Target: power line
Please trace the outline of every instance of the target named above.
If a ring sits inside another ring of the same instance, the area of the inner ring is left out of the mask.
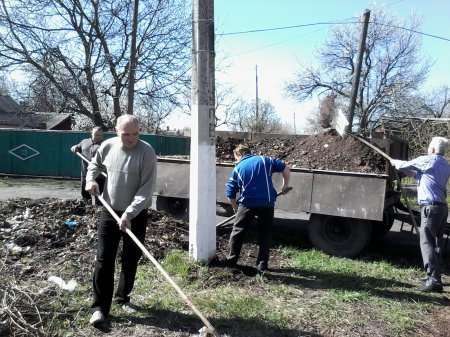
[[[356,22],[320,22],[307,24],[303,24],[290,26],[277,27],[260,29],[249,30],[245,31],[241,31],[225,33],[218,33],[215,35],[220,36],[239,35],[243,34],[254,33],[270,31],[282,30],[289,29],[305,27],[321,25],[334,25],[343,24],[354,23],[358,23],[358,21],[354,21]]]
[[[305,24],[277,27],[258,29],[243,31],[219,33],[215,34],[218,36],[223,36],[238,35],[254,33],[282,30],[299,28],[306,27],[322,25],[338,25],[353,24],[362,23],[359,21],[348,21],[344,22],[343,21],[339,22],[320,22]],[[368,23],[384,26],[403,30],[415,33],[421,35],[438,39],[445,41],[450,42],[450,38],[445,37],[416,30],[400,26],[385,24],[377,22],[370,22]]]
[[[387,27],[400,29],[412,32],[418,34],[434,38],[443,40],[449,42],[450,42],[450,38],[448,38],[436,35],[423,32],[408,28],[400,26],[385,24],[380,23],[376,22],[368,22],[371,23],[376,24],[381,26],[385,26]]]

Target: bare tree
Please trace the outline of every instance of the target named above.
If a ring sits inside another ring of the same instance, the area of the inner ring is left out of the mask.
[[[86,116],[97,125],[105,125],[105,106],[112,106],[113,118],[120,116],[125,105],[129,74],[129,45],[131,41],[131,18],[132,2],[123,0],[1,0],[0,17],[0,67],[7,68],[19,67],[23,68],[30,67],[51,83],[66,100],[71,112]],[[189,67],[190,22],[185,0],[141,0],[136,46],[137,52],[135,75],[136,79],[136,92],[156,100],[169,100],[178,94],[179,89],[186,81],[185,76]]]
[[[434,90],[429,94],[424,97],[424,101],[423,108],[426,112],[429,117],[439,118],[448,117],[450,114],[450,86],[443,86]]]
[[[241,101],[234,93],[232,87],[226,84],[220,83],[216,83],[215,90],[215,126],[218,127],[223,125],[227,126],[231,126],[232,122],[233,112],[238,104],[239,105]],[[181,108],[182,112],[190,116],[191,114],[191,91],[190,84],[184,90],[180,100],[182,103],[179,104]]]
[[[273,133],[278,132],[283,129],[283,127],[273,105],[266,101],[260,101],[259,105],[258,114],[256,114],[256,108],[255,101],[247,102],[241,99],[240,101],[233,110],[231,123],[236,130],[241,131],[255,133]]]
[[[170,102],[164,101],[154,100],[148,96],[141,96],[136,103],[135,114],[140,120],[142,129],[147,132],[159,133],[162,125],[164,121],[170,114],[172,112],[173,106]]]
[[[356,105],[355,119],[359,124],[359,130],[364,131],[376,127],[381,117],[387,114],[395,113],[399,109],[394,109],[395,98],[413,95],[426,76],[429,68],[429,64],[419,59],[420,37],[411,31],[395,28],[401,25],[393,18],[378,10],[373,15],[369,27],[366,44],[366,50],[363,61],[360,84]],[[308,67],[298,72],[296,79],[289,83],[286,88],[287,92],[298,100],[302,101],[314,95],[332,92],[349,101],[351,90],[351,83],[355,68],[359,30],[359,26],[346,25],[334,28],[325,46],[318,51],[318,55],[321,65],[318,69]],[[411,19],[406,28],[417,29],[418,25],[417,20]]]

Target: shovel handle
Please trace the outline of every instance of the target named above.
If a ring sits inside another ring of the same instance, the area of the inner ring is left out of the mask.
[[[237,214],[236,213],[231,216],[218,223],[216,226],[216,228],[221,226],[227,223],[235,218]],[[282,194],[287,194],[289,192],[294,188],[291,187],[287,187],[285,191],[283,193],[282,191],[278,193],[277,192],[277,196],[284,195]]]
[[[374,150],[386,159],[390,161],[393,159],[393,158],[388,155],[380,149],[372,144],[361,137],[356,135],[350,134],[350,135],[358,140],[369,147]]]
[[[79,152],[75,152],[75,154],[81,158],[81,159],[87,163],[89,163],[89,160],[83,155]],[[101,171],[101,173],[106,179],[107,175],[105,172]]]

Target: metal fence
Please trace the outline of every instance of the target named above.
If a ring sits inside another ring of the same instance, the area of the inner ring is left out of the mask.
[[[0,174],[36,176],[67,177],[80,177],[80,159],[69,150],[71,146],[79,143],[82,139],[90,137],[90,133],[75,131],[50,131],[32,130],[0,129]],[[189,155],[190,142],[188,137],[169,136],[148,134],[141,134],[140,138],[152,145],[158,155]],[[104,138],[109,138],[116,135],[107,131]]]

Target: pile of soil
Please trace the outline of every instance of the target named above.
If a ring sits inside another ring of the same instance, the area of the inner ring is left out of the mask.
[[[45,330],[50,328],[45,326],[61,319],[73,320],[77,312],[68,311],[56,313],[47,305],[57,297],[57,287],[48,280],[50,276],[58,277],[67,282],[73,279],[80,285],[90,285],[95,259],[97,234],[96,225],[100,216],[100,207],[96,207],[79,200],[61,200],[44,198],[36,200],[18,199],[0,202],[0,271],[5,277],[0,285],[0,297],[8,296],[11,301],[6,304],[8,311],[0,311],[0,335],[13,335],[17,328],[10,321],[8,312],[26,313],[26,319],[28,323]],[[149,216],[147,234],[144,245],[156,259],[162,260],[171,249],[187,250],[189,237],[187,221],[173,217],[163,212],[149,210]],[[211,272],[211,276],[208,282],[209,286],[224,284],[231,281],[246,283],[254,279],[254,268],[250,266],[251,272],[247,273],[248,269],[230,270],[220,273]],[[245,244],[242,250],[240,264],[254,265],[257,252],[257,245],[251,242]],[[220,228],[217,234],[217,255],[223,259],[227,250],[230,228]],[[281,252],[275,252],[273,262],[278,264]],[[23,296],[19,299],[15,296],[19,288]],[[150,263],[146,258],[142,258],[140,263]]]
[[[386,160],[376,152],[352,137],[347,137],[343,138],[332,131],[330,132],[308,136],[296,136],[269,138],[265,138],[260,140],[246,141],[230,138],[217,137],[216,154],[218,161],[233,161],[233,150],[238,144],[243,142],[251,149],[252,153],[264,155],[283,160],[292,167],[297,168],[372,173],[384,173],[386,168]]]

